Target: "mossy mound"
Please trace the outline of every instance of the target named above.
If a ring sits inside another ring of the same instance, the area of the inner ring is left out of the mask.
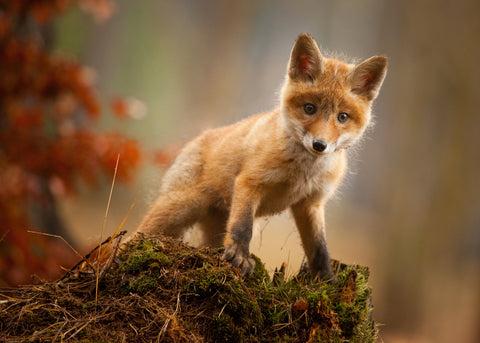
[[[0,340],[48,342],[57,341],[96,342],[282,342],[375,342],[377,332],[376,325],[371,318],[370,289],[367,284],[368,268],[334,263],[337,281],[320,282],[309,277],[308,273],[302,273],[286,281],[281,273],[276,273],[272,281],[258,257],[254,275],[242,278],[238,271],[220,260],[221,250],[192,248],[174,240],[164,238],[131,242],[109,260],[108,266],[97,272],[71,271],[61,280],[18,289],[0,290]]]

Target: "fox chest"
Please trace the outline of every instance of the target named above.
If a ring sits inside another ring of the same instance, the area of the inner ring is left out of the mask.
[[[319,163],[311,165],[306,164],[300,166],[294,165],[287,169],[275,170],[269,170],[270,176],[263,180],[264,184],[259,188],[263,189],[261,200],[257,212],[257,216],[262,216],[269,215],[281,212],[297,202],[312,195],[318,195],[325,200],[332,195],[336,187],[336,180],[332,173],[334,169],[331,165]]]

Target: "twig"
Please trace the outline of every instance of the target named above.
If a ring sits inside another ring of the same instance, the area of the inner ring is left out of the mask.
[[[75,325],[62,334],[63,337],[65,337],[71,332],[76,329],[77,329],[73,334],[66,339],[67,340],[68,340],[72,338],[80,332],[87,326],[91,323],[99,319],[109,316],[111,314],[105,314],[105,313],[94,317],[87,320],[79,320],[71,321],[71,323],[73,323],[77,322],[78,324],[79,325]],[[82,325],[81,325],[84,321],[86,323]]]
[[[97,276],[97,282],[95,286],[96,290],[98,287],[98,282],[102,279],[109,269],[115,257],[124,234],[127,232],[125,231],[121,231],[117,236],[116,238],[118,238],[113,252],[109,257],[105,265]],[[99,261],[96,262],[99,263]]]
[[[174,319],[178,312],[180,307],[180,293],[177,294],[177,299],[176,308],[173,314],[168,316],[157,337],[157,342],[160,342],[160,340],[165,333],[171,320]]]
[[[117,236],[119,232],[123,226],[127,218],[129,217],[130,213],[134,206],[137,200],[140,193],[140,191],[135,198],[129,209],[127,213],[120,224],[115,232],[108,241],[109,242],[105,244],[107,248],[113,239],[117,238]],[[106,250],[105,250],[101,257],[104,255]]]
[[[266,219],[264,224],[260,230],[259,231],[260,235],[259,242],[259,248],[258,246],[259,250],[262,246],[263,242],[263,233],[269,223],[269,221],[270,220]]]
[[[294,231],[290,231],[290,232],[285,239],[284,243],[283,244],[280,249],[281,250],[283,250],[285,247],[287,243],[287,242],[292,234],[294,233]]]
[[[83,259],[80,261],[67,272],[59,281],[63,280],[67,277],[68,273],[73,273],[73,272],[81,263],[85,262],[91,267],[94,272],[96,272],[96,270],[88,261],[88,260],[100,247],[104,245],[112,239],[112,236],[110,236],[101,243],[91,250],[88,254],[83,257],[80,257]],[[120,231],[122,232],[118,233],[117,238],[124,235],[127,231]]]
[[[118,166],[120,155],[118,153],[117,157],[114,173],[111,187],[107,204],[107,206],[105,214],[103,223],[100,237],[100,241],[102,241],[104,230],[106,225],[106,221],[108,214],[112,195],[116,177]],[[98,302],[98,289],[99,277],[98,279],[99,273],[99,266],[97,263],[97,275],[96,279],[95,300],[95,307],[97,306]],[[100,260],[101,248],[101,243],[100,246],[98,250],[98,255],[97,260]]]
[[[80,332],[87,326],[91,323],[91,322],[96,321],[97,318],[93,318],[91,319],[82,326],[69,337],[69,339],[73,338],[75,336]]]
[[[52,340],[52,343],[56,341],[63,328],[64,328],[68,321],[67,319],[66,321],[64,321],[62,326],[60,327],[55,336]]]
[[[224,310],[229,303],[228,301],[222,308],[219,314],[218,313],[218,317],[219,319],[222,314]]]
[[[59,239],[63,240],[64,243],[68,245],[68,246],[75,254],[81,258],[83,258],[81,254],[70,245],[62,236],[58,235],[35,231],[28,230],[27,232],[30,233],[35,234],[42,235],[55,238],[59,238]]]
[[[305,316],[306,316],[307,311],[304,311],[299,317],[292,321],[291,319],[288,323],[285,323],[273,324],[272,327],[278,327],[268,333],[271,334],[281,330],[287,327],[292,325],[297,322]]]

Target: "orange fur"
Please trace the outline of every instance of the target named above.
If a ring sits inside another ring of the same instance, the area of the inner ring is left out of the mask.
[[[223,243],[225,247],[224,259],[247,274],[252,272],[255,264],[249,253],[249,246],[254,218],[276,214],[290,208],[299,231],[310,269],[324,277],[331,275],[330,260],[326,246],[323,207],[338,186],[346,172],[347,164],[346,149],[358,141],[369,123],[371,103],[377,95],[386,71],[386,58],[374,57],[356,66],[322,56],[315,41],[308,35],[303,34],[298,37],[291,54],[286,80],[282,90],[280,107],[269,112],[250,117],[230,126],[206,131],[186,145],[164,177],[159,196],[137,231],[154,234],[161,233],[171,236],[181,237],[189,226],[198,223],[204,232],[206,244],[218,246]],[[311,114],[307,114],[306,103],[314,107],[316,111]],[[348,113],[348,119],[344,122],[340,121],[339,113]]]

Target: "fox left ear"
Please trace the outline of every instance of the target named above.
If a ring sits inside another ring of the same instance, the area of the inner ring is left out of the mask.
[[[349,79],[351,86],[351,90],[352,92],[365,97],[370,101],[376,98],[386,75],[387,67],[387,58],[382,56],[374,56],[364,61],[355,67],[350,74]]]
[[[324,59],[314,39],[309,34],[300,34],[297,38],[293,47],[288,67],[288,75],[291,80],[312,81],[316,80],[324,71]]]

